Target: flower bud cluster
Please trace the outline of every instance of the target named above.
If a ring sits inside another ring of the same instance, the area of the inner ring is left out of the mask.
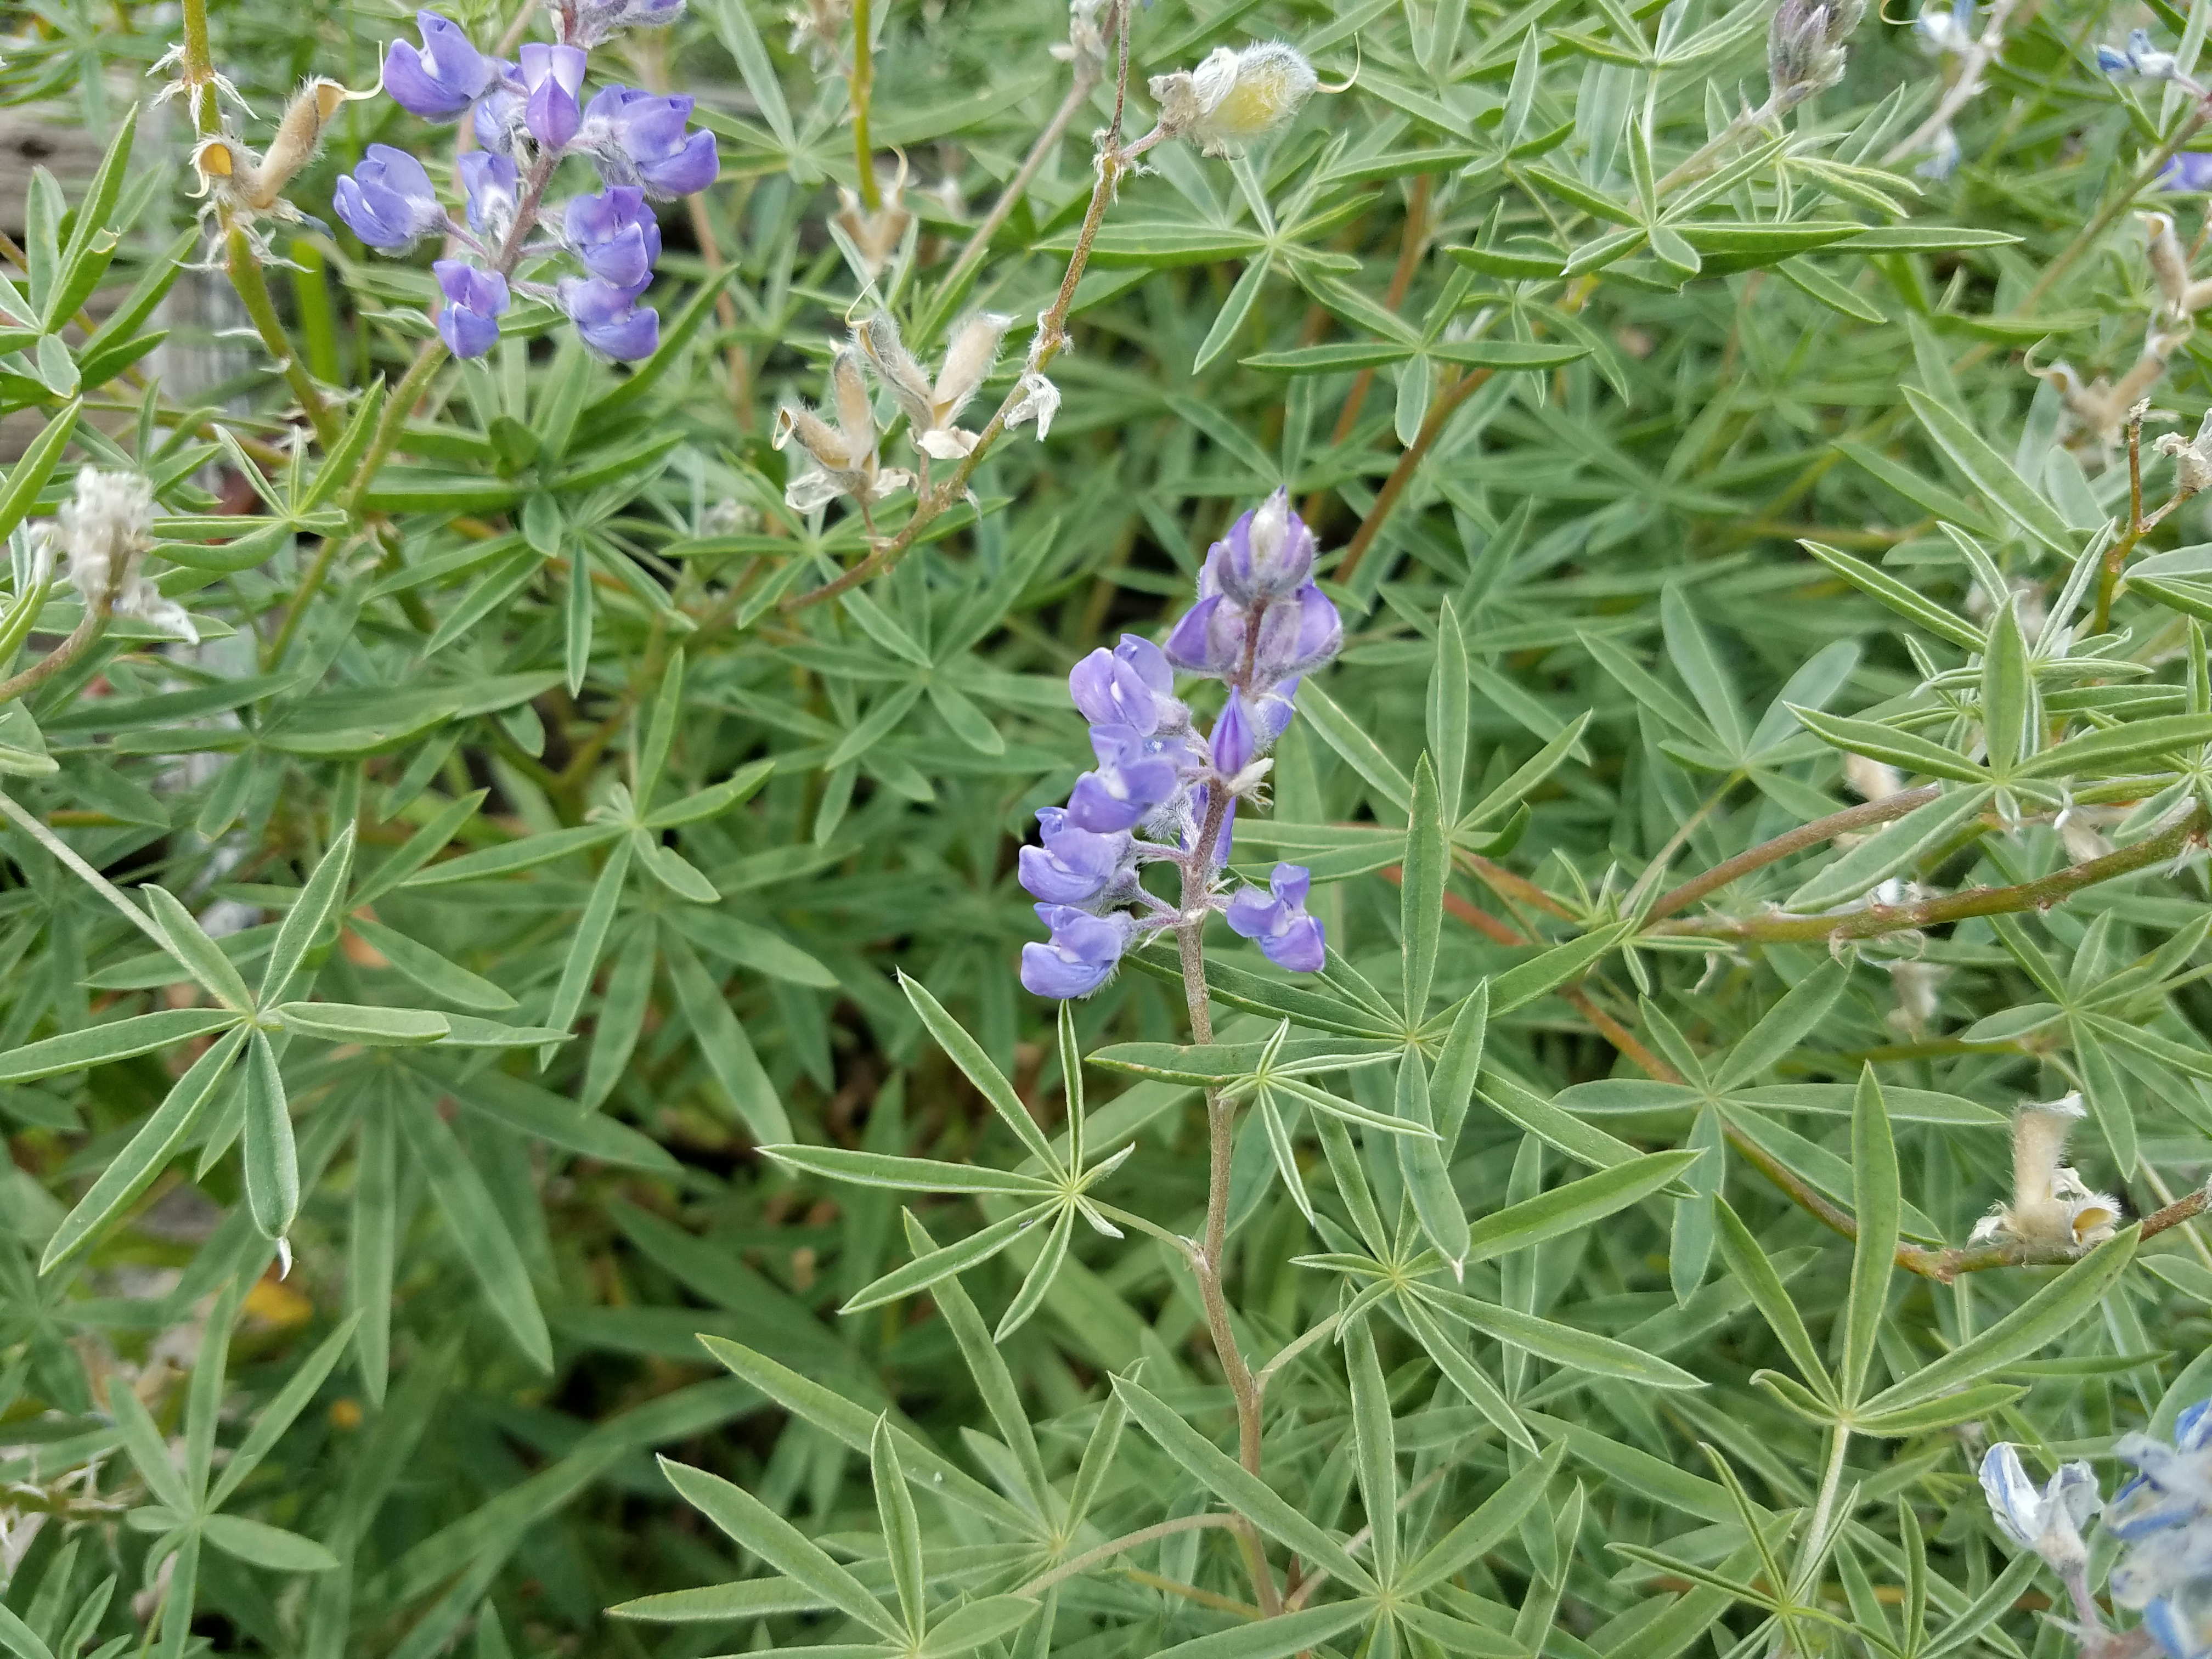
[[[1023,947],[1021,980],[1034,994],[1060,999],[1087,995],[1106,981],[1127,947],[1142,934],[1188,923],[1191,917],[1145,890],[1138,872],[1148,862],[1175,862],[1185,872],[1184,895],[1204,894],[1206,910],[1224,910],[1233,931],[1255,940],[1272,962],[1294,971],[1318,971],[1326,957],[1322,925],[1304,910],[1310,873],[1300,866],[1277,865],[1268,890],[1246,888],[1228,897],[1213,892],[1218,872],[1228,860],[1238,800],[1258,800],[1270,764],[1266,753],[1290,723],[1298,678],[1332,659],[1341,647],[1342,625],[1334,605],[1311,580],[1315,540],[1280,489],[1212,547],[1200,577],[1199,604],[1171,629],[1165,648],[1133,635],[1091,653],[1070,672],[1070,697],[1089,722],[1096,768],[1079,776],[1066,805],[1040,811],[1041,843],[1021,849],[1018,876],[1053,937]],[[1208,733],[1199,734],[1188,706],[1173,694],[1176,669],[1227,683],[1229,697]]]
[[[1824,3],[1812,3],[1812,0],[1782,0],[1771,21],[1769,37],[1770,94],[1778,109],[1786,109],[1842,81],[1847,61],[1845,43],[1859,24],[1865,10],[1864,0],[1828,0]]]
[[[684,0],[575,0],[552,9],[562,40],[522,45],[514,63],[480,53],[457,24],[430,10],[417,14],[422,46],[395,40],[386,51],[383,86],[404,109],[432,122],[470,120],[480,148],[460,156],[458,169],[467,224],[451,219],[419,161],[390,146],[372,145],[355,173],[337,181],[334,204],[340,216],[369,246],[399,254],[431,234],[458,240],[474,258],[442,259],[433,267],[446,302],[438,317],[441,335],[458,357],[481,356],[495,343],[513,290],[558,305],[593,352],[624,362],[650,356],[659,344],[658,313],[635,302],[652,281],[662,240],[648,201],[671,199],[703,190],[720,169],[714,135],[687,129],[695,100],[610,84],[583,102],[587,49],[623,27],[665,26],[681,13]],[[562,158],[587,156],[599,173],[602,191],[569,199],[556,214],[544,210],[544,195]],[[551,283],[509,279],[520,259],[566,251],[583,269]],[[549,222],[554,239],[533,245],[526,239]]]

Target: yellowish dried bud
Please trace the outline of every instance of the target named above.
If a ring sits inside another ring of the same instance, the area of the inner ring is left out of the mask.
[[[1178,71],[1151,79],[1150,90],[1159,108],[1158,125],[1166,136],[1186,137],[1207,155],[1227,158],[1241,154],[1243,146],[1289,124],[1316,88],[1317,78],[1309,61],[1291,46],[1280,41],[1255,44],[1239,52],[1218,47],[1194,71]]]
[[[2154,211],[2142,214],[2148,233],[2147,258],[2161,293],[2167,304],[2179,308],[2185,302],[2190,283],[2185,256],[2174,233],[2174,222],[2169,214]]]

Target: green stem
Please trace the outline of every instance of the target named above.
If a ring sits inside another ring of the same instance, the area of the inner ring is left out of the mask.
[[[97,641],[105,630],[111,614],[114,595],[112,592],[100,594],[87,601],[84,615],[75,629],[50,654],[19,673],[0,682],[0,705],[4,705],[32,691],[76,661]]]
[[[441,339],[433,338],[425,342],[380,416],[379,423],[359,464],[356,478],[348,490],[345,503],[348,512],[357,520],[362,516],[362,502],[373,481],[398,444],[408,416],[426,388],[431,376],[445,360],[446,348]]]
[[[270,295],[258,259],[243,225],[233,224],[226,234],[226,271],[265,349],[278,364],[290,388],[325,449],[337,441],[342,428],[290,342]]]
[[[312,601],[325,580],[341,544],[350,544],[351,537],[325,536],[313,560],[292,597],[283,622],[264,655],[263,672],[269,674],[280,667],[305,618]]]
[[[870,109],[872,85],[872,0],[854,0],[853,16],[855,33],[854,65],[849,83],[853,130],[860,198],[865,209],[872,213],[880,210],[882,204],[881,191],[875,173],[870,133]]]
[[[1033,1597],[1114,1556],[1163,1538],[1193,1530],[1236,1527],[1240,1517],[1225,1513],[1207,1513],[1172,1518],[1110,1540],[1060,1564],[1029,1581],[1011,1593],[1028,1599]]]
[[[1938,798],[1939,787],[1931,785],[1904,791],[1838,812],[1800,826],[1719,864],[1662,895],[1646,915],[1647,923],[1669,916],[1749,873],[1799,851],[1842,836],[1891,822]]]

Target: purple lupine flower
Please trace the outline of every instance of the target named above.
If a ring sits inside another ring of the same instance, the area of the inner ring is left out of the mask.
[[[1224,538],[1212,545],[1201,574],[1201,592],[1222,592],[1241,608],[1290,595],[1307,580],[1315,558],[1315,537],[1299,516],[1290,509],[1286,489],[1279,489],[1260,507],[1237,519]]]
[[[591,152],[607,183],[640,187],[659,200],[691,194],[713,183],[720,167],[714,134],[704,131],[687,133],[684,128],[695,100],[685,95],[658,95],[617,85],[605,88],[594,96],[585,113],[581,145]]]
[[[1239,691],[1232,687],[1227,702],[1208,738],[1213,770],[1224,779],[1233,778],[1252,763],[1258,748],[1256,736]]]
[[[465,197],[468,222],[474,231],[495,241],[504,240],[513,227],[519,207],[520,173],[512,157],[492,150],[477,149],[461,154],[457,163]]]
[[[1133,919],[1124,914],[1099,917],[1066,905],[1038,903],[1034,909],[1052,932],[1048,942],[1028,942],[1022,948],[1020,977],[1024,988],[1037,995],[1060,1000],[1083,997],[1097,990],[1110,976],[1135,928]]]
[[[525,100],[516,65],[506,60],[491,60],[495,70],[493,82],[476,105],[471,118],[477,142],[484,149],[503,155],[513,155],[518,137],[525,131]]]
[[[1097,833],[1068,823],[1066,809],[1048,806],[1037,811],[1042,845],[1022,847],[1018,855],[1019,884],[1035,897],[1054,904],[1083,906],[1121,886],[1133,869],[1133,842],[1128,832]]]
[[[658,345],[658,313],[653,308],[635,307],[635,293],[599,278],[582,279],[567,276],[558,283],[559,301],[586,345],[604,356],[618,361],[634,361],[651,356]]]
[[[439,332],[455,356],[465,359],[478,357],[489,351],[499,337],[497,317],[507,309],[510,297],[507,279],[498,272],[484,270],[464,260],[441,259],[431,267],[447,302],[436,319]]]
[[[1091,737],[1098,766],[1078,778],[1066,810],[1066,821],[1079,829],[1103,833],[1129,830],[1174,797],[1181,787],[1184,752],[1177,741],[1151,739],[1127,725],[1093,726]]]
[[[1306,867],[1285,863],[1274,866],[1267,895],[1251,886],[1240,890],[1230,902],[1225,917],[1233,932],[1257,941],[1263,954],[1277,965],[1295,972],[1318,972],[1325,962],[1325,935],[1321,923],[1304,908],[1311,878]]]
[[[1237,672],[1242,664],[1246,621],[1245,613],[1221,593],[1205,597],[1174,626],[1165,644],[1164,653],[1173,666],[1211,678],[1226,678]]]
[[[580,45],[592,46],[623,27],[666,27],[680,19],[685,9],[685,0],[586,0],[574,8],[574,37]]]
[[[1288,599],[1269,605],[1262,615],[1254,658],[1254,680],[1266,686],[1303,674],[1327,662],[1342,648],[1342,622],[1333,603],[1310,582],[1298,588]]]
[[[661,236],[653,214],[645,209],[642,191],[631,186],[612,186],[600,195],[576,197],[567,204],[563,216],[562,241],[592,275],[635,296],[648,283],[661,249]]]
[[[496,61],[478,52],[459,26],[432,11],[419,11],[416,20],[422,43],[421,49],[403,40],[394,41],[387,47],[383,77],[384,89],[406,111],[427,119],[443,122],[457,118],[492,84],[497,71]]]
[[[2156,185],[2159,189],[2172,191],[2199,192],[2212,190],[2212,152],[2183,151],[2173,156],[2157,176]]]
[[[1250,713],[1251,723],[1262,749],[1272,746],[1287,728],[1294,714],[1294,698],[1301,678],[1295,676],[1254,698]]]
[[[523,121],[535,143],[546,151],[562,150],[574,137],[582,120],[579,99],[586,65],[586,53],[573,46],[528,43],[520,49],[520,72],[526,92]]]
[[[427,172],[412,155],[386,145],[372,143],[352,174],[340,177],[334,188],[334,205],[339,216],[367,246],[393,252],[405,250],[428,232],[445,228],[447,219]]]
[[[1147,735],[1180,725],[1188,714],[1172,696],[1172,669],[1159,647],[1138,636],[1125,634],[1114,651],[1099,647],[1077,665],[1069,676],[1071,698],[1086,720],[1097,724],[1123,724]]]

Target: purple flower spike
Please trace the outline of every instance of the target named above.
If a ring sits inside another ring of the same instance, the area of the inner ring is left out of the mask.
[[[526,94],[523,120],[533,140],[545,151],[563,149],[575,136],[582,121],[579,99],[586,64],[586,52],[572,46],[532,43],[522,46],[520,55],[521,74]]]
[[[634,295],[648,284],[661,249],[661,237],[653,215],[645,209],[641,190],[614,185],[600,195],[574,198],[566,204],[562,239],[592,276]]]
[[[714,137],[706,131],[687,133],[684,127],[695,103],[690,96],[649,94],[628,87],[609,86],[595,95],[585,114],[581,145],[592,153],[608,184],[641,187],[653,198],[668,199],[693,193],[712,184],[720,168]]]
[[[1125,725],[1094,726],[1091,736],[1098,766],[1078,779],[1066,810],[1066,822],[1079,829],[1103,834],[1132,829],[1175,795],[1181,786],[1183,754],[1179,743],[1147,742],[1143,734]]]
[[[489,351],[498,337],[497,317],[508,308],[509,293],[506,278],[499,273],[483,270],[465,261],[447,259],[434,262],[432,270],[448,303],[437,317],[438,331],[455,356],[465,359],[478,357]]]
[[[1308,580],[1315,557],[1315,538],[1299,517],[1290,509],[1286,489],[1279,489],[1258,508],[1238,518],[1225,538],[1212,546],[1201,575],[1201,593],[1224,592],[1238,606],[1245,607],[1287,596]]]
[[[404,251],[427,233],[445,228],[446,217],[428,174],[417,160],[405,152],[383,144],[371,144],[352,175],[340,177],[334,189],[334,205],[341,219],[368,246],[388,252]]]
[[[1021,885],[1035,897],[1054,903],[1082,906],[1121,886],[1133,866],[1131,838],[1127,832],[1096,833],[1068,824],[1064,808],[1048,808],[1038,811],[1042,845],[1022,847],[1018,857],[1018,875]]]
[[[1171,695],[1172,671],[1161,648],[1137,636],[1125,635],[1114,652],[1098,647],[1070,672],[1070,696],[1085,719],[1096,724],[1124,724],[1148,736],[1165,726],[1178,727],[1188,714]]]
[[[1323,966],[1326,956],[1324,932],[1320,921],[1305,912],[1304,904],[1310,885],[1310,872],[1305,867],[1285,863],[1277,865],[1271,877],[1269,896],[1251,886],[1239,890],[1231,901],[1225,915],[1229,925],[1237,934],[1257,940],[1263,954],[1277,965],[1294,972],[1316,972]]]
[[[1209,740],[1212,764],[1216,772],[1224,779],[1233,778],[1250,764],[1257,750],[1256,736],[1240,693],[1233,688],[1223,712],[1214,726]]]
[[[495,241],[503,240],[513,227],[519,204],[520,174],[513,158],[494,151],[471,150],[459,157],[458,168],[466,198],[468,222],[472,229]]]
[[[427,9],[416,14],[422,45],[421,50],[404,41],[393,41],[387,49],[383,77],[384,89],[403,107],[422,118],[441,122],[456,119],[492,84],[496,72],[495,61],[477,52],[459,26]]]
[[[568,277],[559,283],[558,290],[561,307],[574,323],[586,345],[604,356],[619,361],[634,361],[651,356],[658,345],[658,313],[651,307],[634,307],[635,294],[597,277],[587,280]]]
[[[1041,903],[1035,907],[1039,918],[1053,930],[1049,942],[1025,944],[1022,950],[1020,976],[1023,985],[1033,994],[1056,1000],[1089,996],[1109,978],[1134,928],[1133,920],[1124,914],[1101,918],[1063,904]]]

